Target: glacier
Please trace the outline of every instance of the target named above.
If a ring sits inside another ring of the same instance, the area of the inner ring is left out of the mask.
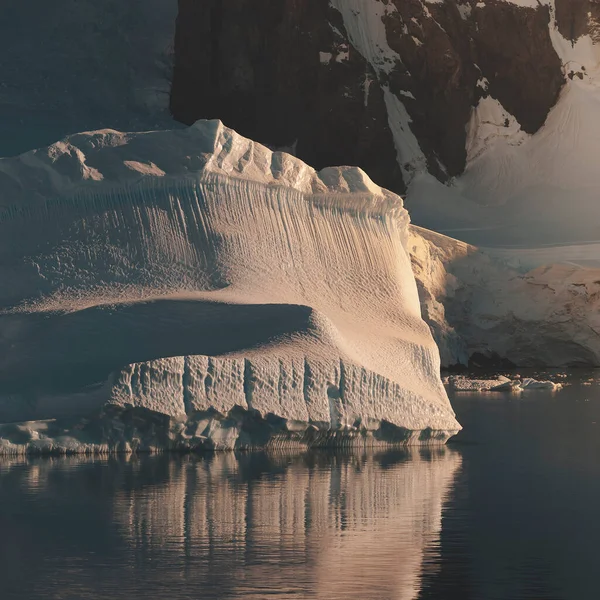
[[[96,452],[206,448],[221,449],[285,446],[420,444],[441,444],[460,429],[440,379],[439,351],[423,318],[409,254],[409,217],[399,197],[375,185],[359,168],[331,167],[318,172],[286,153],[274,152],[239,135],[218,121],[201,121],[188,129],[137,133],[104,130],[73,135],[46,148],[0,160],[0,276],[5,283],[0,294],[0,453],[47,452]]]
[[[429,325],[440,349],[442,365],[448,367],[473,363],[488,367],[600,367],[600,269],[596,245],[546,247],[525,249],[511,248],[480,248],[416,226],[409,227],[409,249],[421,300],[423,317]]]

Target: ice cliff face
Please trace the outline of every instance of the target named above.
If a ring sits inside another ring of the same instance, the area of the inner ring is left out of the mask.
[[[0,161],[0,276],[5,283],[0,292],[0,422],[59,420],[1,427],[4,451],[200,447],[230,448],[285,443],[308,445],[347,443],[440,443],[459,428],[439,378],[439,353],[422,318],[408,251],[408,217],[399,197],[377,186],[357,168],[331,168],[317,172],[290,155],[271,151],[214,122],[200,122],[187,130],[130,134],[109,130],[74,135],[49,147]]]
[[[410,227],[410,253],[422,303],[423,317],[429,323],[440,350],[443,365],[516,366],[552,366],[557,367],[580,366],[600,366],[600,269],[597,245],[520,250],[516,249],[481,249],[418,227]]]

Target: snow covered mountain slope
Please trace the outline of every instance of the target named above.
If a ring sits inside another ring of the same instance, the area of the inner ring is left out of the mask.
[[[259,7],[244,0],[196,2],[181,1],[175,47],[175,74],[171,95],[173,116],[189,123],[200,117],[218,117],[267,144],[292,148],[297,155],[316,167],[332,164],[358,164],[378,183],[406,195],[406,202],[415,223],[479,245],[508,245],[575,244],[600,240],[598,227],[600,178],[595,159],[598,149],[600,3],[596,0],[347,0],[316,0],[312,3],[283,0]]]
[[[438,198],[445,214],[454,213],[452,218],[457,227],[469,222],[463,211],[474,203],[481,206],[477,219],[480,226],[488,225],[483,232],[462,235],[481,244],[503,244],[510,243],[532,246],[551,243],[560,244],[596,241],[600,239],[600,204],[599,200],[600,178],[596,158],[600,136],[598,117],[600,109],[600,46],[597,42],[596,30],[573,41],[563,38],[556,23],[550,28],[552,41],[563,66],[565,84],[555,105],[550,111],[543,126],[533,134],[526,133],[517,120],[491,95],[481,99],[473,112],[468,128],[466,171],[453,184],[453,192],[466,200],[458,207],[442,190]],[[424,196],[431,193],[431,188],[421,191],[416,181],[411,206],[417,207]],[[428,205],[436,201],[435,192]],[[551,18],[556,15],[551,7]]]
[[[0,161],[0,278],[9,284],[0,288],[0,421],[39,421],[23,427],[3,426],[4,451],[40,450],[190,447],[245,447],[285,441],[304,444],[343,443],[441,443],[459,429],[439,377],[439,353],[422,316],[408,252],[408,216],[399,197],[377,186],[358,168],[339,167],[317,172],[290,155],[268,150],[212,120],[183,130],[131,134],[108,130],[74,135],[47,148]],[[148,422],[149,409],[168,419],[158,428]],[[143,422],[136,434],[122,422]],[[63,417],[59,425],[38,420]],[[51,432],[62,431],[60,442]],[[106,402],[118,405],[106,411]]]
[[[407,205],[415,222],[481,245],[510,245],[569,244],[600,240],[600,176],[596,163],[600,133],[597,117],[600,107],[600,3],[562,0],[522,1],[381,3],[335,0],[354,46],[385,77],[384,81],[403,80],[402,92],[387,82],[388,107],[388,116],[407,188]],[[429,100],[422,95],[433,88],[446,86],[437,99]],[[421,122],[428,118],[438,129],[434,133]],[[443,165],[441,176],[436,163]]]

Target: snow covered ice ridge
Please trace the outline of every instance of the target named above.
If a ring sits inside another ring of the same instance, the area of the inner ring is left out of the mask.
[[[341,167],[315,171],[291,155],[268,150],[214,121],[201,121],[189,129],[131,134],[108,130],[73,135],[52,146],[0,161],[0,275],[5,283],[0,293],[0,453],[45,452],[94,452],[207,448],[222,449],[282,446],[420,444],[443,443],[460,429],[439,376],[440,354],[422,317],[408,250],[408,216],[399,197],[375,185],[359,168]]]

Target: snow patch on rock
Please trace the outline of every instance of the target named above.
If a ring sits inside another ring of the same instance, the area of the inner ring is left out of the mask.
[[[521,128],[515,117],[505,110],[499,101],[488,95],[479,100],[477,107],[473,110],[467,130],[467,140],[466,144],[467,154],[467,164],[469,165],[485,152],[489,150],[500,140],[509,146],[519,146],[529,137]]]
[[[412,121],[401,99],[392,91],[386,82],[389,75],[402,61],[400,55],[389,47],[384,20],[385,16],[396,10],[395,5],[379,0],[331,0],[331,4],[341,13],[350,41],[355,48],[371,65],[380,78],[386,106],[389,126],[393,136],[399,163],[405,183],[409,184],[415,174],[428,171],[426,158],[420,147],[419,143],[410,126]],[[420,40],[414,40],[420,45]]]

